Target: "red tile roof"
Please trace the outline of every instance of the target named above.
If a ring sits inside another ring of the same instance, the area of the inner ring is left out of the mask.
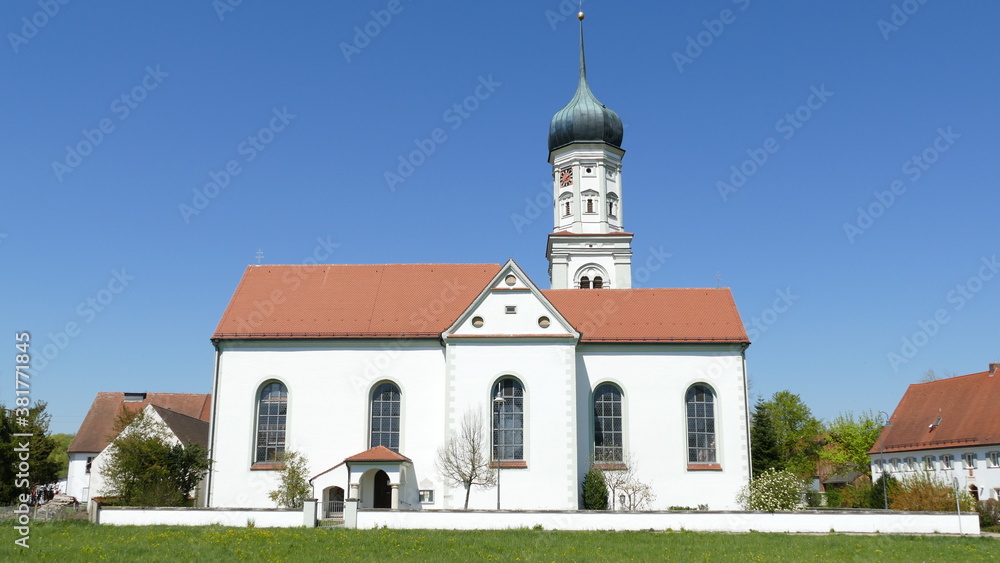
[[[69,453],[101,452],[114,437],[114,422],[123,407],[132,412],[137,412],[150,403],[205,422],[209,422],[210,416],[211,394],[159,393],[144,393],[145,397],[140,401],[125,401],[125,392],[99,392],[95,398],[90,409],[68,449]]]
[[[410,459],[384,446],[377,446],[355,455],[345,458],[345,462],[410,462]]]
[[[436,338],[458,317],[500,269],[499,264],[391,264],[387,265],[285,265],[248,267],[214,334],[214,339],[269,338],[391,337]]]
[[[876,454],[882,449],[886,452],[1000,444],[1000,417],[997,406],[1000,402],[1000,369],[991,377],[989,371],[923,383],[910,385],[890,419],[891,426],[883,429],[880,439],[883,443],[876,443],[869,453]],[[940,416],[942,422],[931,428]]]
[[[246,271],[212,338],[218,339],[309,338],[436,338],[457,320],[502,267],[495,264],[396,264],[388,265],[250,266]],[[611,289],[607,290],[550,290],[542,292],[583,337],[582,342],[682,342],[749,343],[748,338],[729,289]]]
[[[749,343],[748,337],[729,289],[677,289],[647,289],[543,290],[543,294],[581,335],[581,342],[682,342]]]

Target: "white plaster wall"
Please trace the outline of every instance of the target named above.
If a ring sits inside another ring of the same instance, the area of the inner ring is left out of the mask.
[[[267,494],[277,486],[276,471],[251,471],[256,435],[256,404],[262,384],[273,379],[281,381],[289,388],[286,447],[304,453],[309,461],[310,475],[315,475],[368,448],[370,393],[381,381],[391,381],[399,386],[402,396],[402,423],[400,452],[411,458],[417,475],[433,470],[434,454],[442,439],[444,352],[437,340],[346,341],[246,343],[222,342],[215,413],[214,464],[209,507],[274,507]],[[400,491],[400,501],[417,506],[417,482],[406,482]]]
[[[66,494],[74,497],[80,502],[85,502],[89,501],[90,474],[86,470],[87,457],[95,457],[99,454],[96,452],[85,452],[83,453],[73,453],[69,454],[69,463],[67,477]]]
[[[586,345],[577,350],[571,339],[449,339],[447,350],[436,341],[223,343],[217,392],[211,507],[274,507],[266,494],[277,486],[276,471],[252,471],[257,396],[262,385],[273,378],[284,382],[289,391],[287,447],[305,453],[313,476],[368,448],[370,392],[379,381],[393,380],[402,391],[402,425],[400,453],[412,459],[412,466],[404,469],[400,491],[400,507],[409,509],[462,507],[465,489],[446,484],[435,468],[436,451],[445,441],[448,428],[457,429],[466,408],[480,408],[489,434],[494,384],[506,374],[518,378],[525,387],[526,467],[501,470],[501,507],[505,509],[578,509],[579,489],[592,452],[592,389],[603,381],[616,381],[625,394],[626,446],[638,462],[639,476],[653,487],[658,498],[652,508],[707,504],[711,509],[734,508],[736,491],[747,481],[748,467],[742,360],[740,353],[723,346],[633,345]],[[687,471],[684,395],[689,385],[704,382],[716,390],[718,454],[723,471]],[[503,322],[518,320],[537,329],[537,317],[544,310],[529,294],[514,292],[483,303],[498,310]],[[496,509],[496,488],[473,488],[469,508]],[[435,504],[420,506],[418,489],[435,490]],[[519,315],[503,315],[502,307],[511,298],[518,299]],[[318,497],[331,477],[323,479],[315,493]],[[349,492],[348,485],[339,478],[333,483]],[[527,329],[512,325],[505,329],[520,333]]]
[[[626,513],[601,511],[569,513],[564,512],[492,511],[424,511],[420,512],[358,511],[357,528],[367,529],[385,526],[400,529],[507,529],[540,526],[548,530],[676,530],[746,533],[751,531],[781,533],[827,533],[832,530],[842,533],[935,534],[962,534],[978,535],[980,531],[977,513],[963,513],[960,517],[954,513],[879,512],[857,512],[843,513],[803,511],[770,513],[762,512],[689,512],[683,511]]]
[[[214,525],[245,527],[252,521],[254,526],[259,528],[276,527],[302,527],[304,523],[303,510],[228,510],[177,508],[140,509],[134,508],[102,507],[99,513],[99,523],[106,525],[182,525],[189,526]]]
[[[506,341],[501,340],[494,342],[450,342],[446,417],[452,427],[457,428],[466,409],[473,408],[483,411],[486,432],[490,432],[492,404],[496,381],[507,374],[521,380],[525,392],[524,443],[526,468],[501,468],[501,507],[505,509],[543,508],[552,509],[578,508],[578,498],[576,477],[578,473],[575,434],[575,357],[573,341],[542,342]],[[470,496],[470,508],[496,508],[497,492],[495,488],[485,489],[476,486]],[[464,488],[445,488],[444,508],[461,507],[464,500]]]
[[[903,460],[908,457],[915,457],[919,465],[926,455],[934,455],[934,469],[928,473],[953,487],[954,479],[958,479],[959,490],[968,491],[970,486],[974,484],[980,491],[980,499],[985,500],[989,498],[1000,499],[1000,467],[991,465],[989,453],[1000,451],[1000,445],[995,445],[952,448],[918,451],[895,451],[882,454],[870,454],[873,479],[877,480],[882,474],[878,466],[877,460],[884,458],[886,467],[889,468],[889,460],[896,458]],[[889,470],[890,474],[897,479],[904,479],[925,470],[911,468],[905,471]],[[964,457],[966,453],[976,453],[976,464],[974,468],[965,468]],[[943,454],[952,454],[953,460],[951,468],[946,468],[940,459]]]
[[[604,382],[614,383],[622,389],[625,451],[633,458],[639,480],[651,486],[656,497],[649,509],[666,509],[672,506],[695,507],[706,504],[713,510],[737,508],[736,495],[749,479],[745,393],[742,356],[738,348],[721,345],[645,345],[592,344],[579,346],[577,369],[579,383],[577,404],[581,406],[578,419],[580,483],[588,468],[593,451],[593,390]],[[688,460],[685,399],[686,391],[696,383],[708,384],[715,392],[717,459],[723,470],[688,470]]]

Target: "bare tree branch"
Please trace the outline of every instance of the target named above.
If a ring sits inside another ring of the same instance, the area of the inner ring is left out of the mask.
[[[452,434],[447,440],[444,446],[438,449],[436,463],[437,468],[442,477],[450,483],[463,486],[466,491],[464,508],[467,509],[472,485],[488,487],[496,485],[496,473],[490,466],[490,455],[482,412],[470,407],[464,414],[457,434]]]

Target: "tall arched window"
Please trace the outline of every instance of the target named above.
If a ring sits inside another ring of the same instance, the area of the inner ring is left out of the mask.
[[[590,289],[590,280],[588,276],[582,276],[580,279],[580,288],[583,289]]]
[[[688,443],[688,463],[717,463],[714,405],[714,395],[711,389],[706,385],[698,384],[689,388],[686,397]]]
[[[268,462],[275,461],[280,453],[284,453],[285,447],[287,408],[287,389],[284,384],[275,381],[267,384],[262,389],[258,398],[257,411],[257,434],[255,462]]]
[[[401,394],[399,389],[395,384],[387,382],[377,386],[372,394],[371,407],[371,424],[370,447],[383,446],[398,452],[399,448],[401,404]]]
[[[524,394],[522,385],[518,380],[511,378],[504,378],[497,382],[492,398],[492,413],[493,459],[502,462],[524,460],[524,449],[523,445],[524,435]]]
[[[603,280],[601,276],[595,276],[593,280],[593,288],[596,289],[602,289],[603,287]]]
[[[622,391],[614,384],[602,384],[594,391],[594,459],[596,463],[623,462]]]

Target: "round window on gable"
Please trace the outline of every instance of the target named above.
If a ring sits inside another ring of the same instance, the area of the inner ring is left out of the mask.
[[[551,323],[550,319],[546,316],[543,316],[538,319],[538,324],[542,329],[547,328],[549,327]]]
[[[484,324],[484,320],[481,316],[477,316],[472,319],[472,325],[476,328],[481,328]]]
[[[586,169],[586,173],[588,174],[592,173],[592,168],[588,167]]]
[[[508,274],[505,278],[505,281],[506,285],[511,286],[515,285],[516,281],[517,281],[516,277],[512,274]]]

